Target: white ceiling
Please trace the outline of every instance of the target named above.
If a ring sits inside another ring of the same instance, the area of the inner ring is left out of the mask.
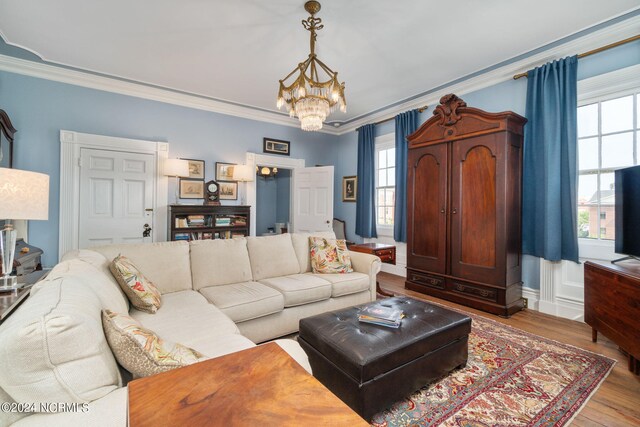
[[[274,110],[279,81],[308,55],[308,34],[299,23],[308,16],[303,8],[304,0],[179,0],[0,0],[0,34],[7,43],[28,49],[47,61],[263,109]],[[384,107],[529,51],[640,7],[639,0],[511,0],[461,0],[448,2],[428,0],[321,0],[324,29],[319,32],[317,52],[321,60],[335,70],[346,83],[347,113],[334,113],[330,121],[347,121]]]

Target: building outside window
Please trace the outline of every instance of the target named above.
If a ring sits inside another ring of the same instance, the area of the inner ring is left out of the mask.
[[[630,94],[588,103],[578,108],[578,166],[579,171],[578,190],[578,237],[592,239],[613,240],[615,236],[615,192],[614,171],[617,169],[638,165],[638,142],[640,130],[640,112],[638,106],[640,102],[640,89]]]

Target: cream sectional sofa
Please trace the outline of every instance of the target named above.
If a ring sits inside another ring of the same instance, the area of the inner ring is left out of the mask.
[[[55,266],[46,279],[33,286],[29,299],[0,326],[0,402],[23,404],[57,403],[67,405],[67,411],[56,413],[19,414],[0,410],[0,425],[31,426],[125,426],[127,413],[126,373],[117,364],[102,331],[101,310],[106,309],[129,314],[161,337],[193,348],[211,358],[242,350],[297,331],[299,318],[374,300],[376,275],[380,268],[380,258],[360,253],[351,253],[354,273],[320,275],[311,273],[308,234],[284,234],[276,236],[205,241],[103,246],[69,253]],[[141,312],[131,306],[108,270],[109,262],[119,254],[126,256],[158,287],[162,295],[162,305],[156,314]],[[306,355],[295,341],[285,339],[275,341],[306,369],[310,369]],[[313,233],[320,236],[333,237],[333,233]]]

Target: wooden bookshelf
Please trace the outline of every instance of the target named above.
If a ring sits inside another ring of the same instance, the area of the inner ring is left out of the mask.
[[[250,231],[250,206],[222,206],[200,205],[169,205],[168,239],[172,241],[181,240],[187,241],[194,240],[223,239],[244,236],[248,236]]]

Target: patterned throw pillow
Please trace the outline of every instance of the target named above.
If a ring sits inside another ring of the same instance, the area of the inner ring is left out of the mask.
[[[161,307],[161,297],[160,293],[154,284],[143,275],[127,257],[119,255],[111,263],[109,268],[115,278],[133,306],[140,310],[153,314]]]
[[[345,240],[327,239],[320,237],[309,237],[312,271],[317,274],[348,273],[353,272],[350,255]]]
[[[173,343],[162,339],[153,332],[143,327],[134,319],[126,315],[116,313],[109,310],[102,310],[102,317],[103,328],[110,347],[117,361],[135,377],[143,377],[163,372],[197,362],[206,357],[197,351],[177,343]]]

